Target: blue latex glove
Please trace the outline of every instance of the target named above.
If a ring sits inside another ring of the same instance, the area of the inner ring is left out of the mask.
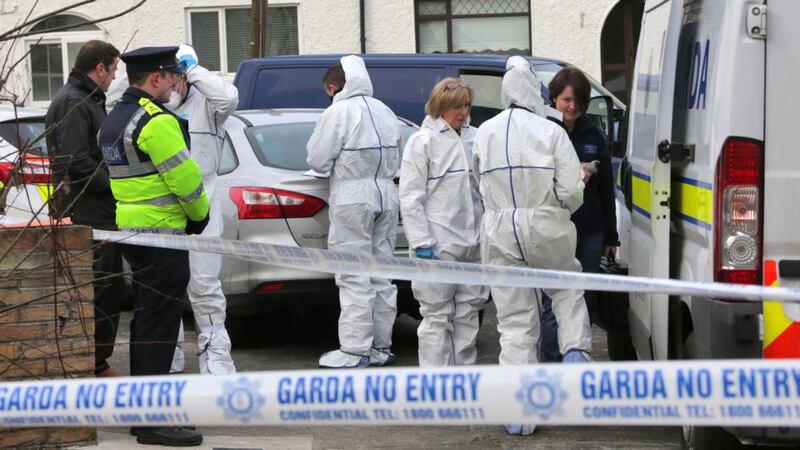
[[[433,248],[429,247],[423,247],[421,248],[417,248],[415,251],[417,257],[423,259],[432,259],[430,260],[436,259],[436,257]]]
[[[197,65],[198,63],[197,59],[191,54],[182,54],[178,59],[178,63],[181,67],[184,72],[187,72]]]

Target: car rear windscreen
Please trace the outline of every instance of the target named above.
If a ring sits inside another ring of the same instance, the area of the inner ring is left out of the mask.
[[[290,170],[305,171],[310,168],[306,162],[307,156],[306,146],[316,124],[315,122],[292,123],[260,126],[248,128],[245,132],[258,160],[265,166]],[[410,135],[418,129],[403,122],[399,122],[401,134],[401,150]]]
[[[47,151],[43,135],[45,130],[45,124],[43,120],[38,119],[36,120],[20,120],[17,122],[0,122],[0,138],[18,149],[20,149],[29,143],[33,142],[28,149],[28,154],[32,156],[47,156]],[[1,158],[9,155],[0,155]]]

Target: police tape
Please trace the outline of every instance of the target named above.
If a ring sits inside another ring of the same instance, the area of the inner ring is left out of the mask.
[[[683,281],[679,280],[610,275],[513,267],[508,267],[413,258],[384,257],[367,254],[357,254],[312,248],[296,247],[195,236],[177,236],[94,230],[94,239],[129,244],[213,253],[270,265],[318,272],[339,273],[403,280],[496,286],[507,286],[528,288],[575,289],[602,291],[653,293],[735,299],[750,301],[800,301],[800,289]]]
[[[584,425],[672,425],[797,427],[800,422],[800,360],[718,360],[629,363],[551,364],[516,366],[461,366],[438,368],[383,368],[379,369],[258,372],[219,376],[202,375],[87,379],[7,383],[0,384],[0,426],[28,427],[53,426],[83,426],[252,425],[454,425],[501,424]]]

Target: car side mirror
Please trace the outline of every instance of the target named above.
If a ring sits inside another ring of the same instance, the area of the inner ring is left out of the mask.
[[[591,119],[603,132],[610,148],[614,140],[613,102],[610,96],[598,96],[590,99],[586,112],[587,117]]]

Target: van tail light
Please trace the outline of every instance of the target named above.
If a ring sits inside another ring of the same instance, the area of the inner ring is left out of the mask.
[[[248,219],[268,219],[301,218],[312,217],[327,205],[324,200],[312,196],[295,192],[263,187],[234,187],[229,189],[229,196],[236,206],[238,211],[238,218],[243,220]]]
[[[0,180],[4,185],[8,185],[12,175],[15,175],[15,184],[47,184],[51,183],[51,176],[47,159],[31,158],[26,161],[21,169],[15,169],[15,163],[11,162],[0,162]],[[22,175],[20,179],[19,175]]]
[[[727,283],[750,284],[761,284],[762,264],[762,222],[764,178],[763,146],[760,141],[742,138],[728,138],[724,144],[717,164],[716,173],[713,235],[715,246],[714,259],[715,281]]]

